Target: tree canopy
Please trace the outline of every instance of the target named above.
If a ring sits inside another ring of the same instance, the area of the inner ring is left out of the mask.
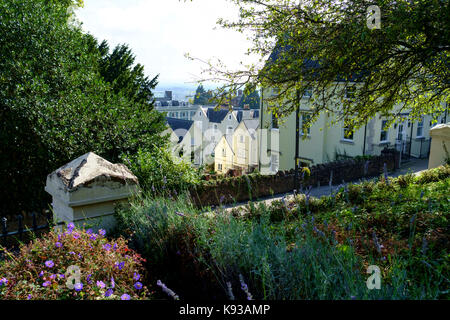
[[[80,1],[16,0],[0,0],[0,7],[0,125],[1,150],[0,155],[0,183],[8,190],[0,195],[0,212],[45,208],[45,176],[59,167],[91,150],[113,162],[120,160],[120,154],[136,152],[140,148],[149,150],[163,146],[168,141],[159,135],[165,128],[163,115],[153,109],[151,90],[156,83],[156,79],[148,80],[141,65],[134,65],[134,56],[126,46],[119,46],[110,54],[105,42],[99,46],[94,37],[83,32],[75,22],[72,9],[79,5]]]
[[[202,84],[201,84],[197,87],[194,99],[194,104],[197,105],[212,105],[214,104],[211,99],[213,98],[213,95],[211,91],[210,90],[206,91]]]
[[[450,73],[449,69],[450,39],[450,1],[444,0],[381,0],[370,3],[364,0],[229,0],[240,8],[239,18],[234,21],[220,19],[218,23],[225,28],[230,28],[249,35],[253,44],[247,53],[255,54],[261,58],[259,63],[234,72],[209,64],[208,71],[222,79],[227,78],[228,82],[216,96],[243,86],[259,86],[278,89],[278,95],[272,98],[271,109],[276,114],[287,115],[294,110],[300,97],[312,88],[314,93],[310,100],[314,119],[320,112],[337,112],[338,120],[347,119],[349,127],[356,129],[377,114],[389,117],[393,122],[402,112],[409,113],[409,119],[414,120],[425,114],[438,114],[446,108],[449,100]],[[368,6],[377,5],[381,12],[381,29],[368,28]],[[351,100],[345,95],[351,85]]]

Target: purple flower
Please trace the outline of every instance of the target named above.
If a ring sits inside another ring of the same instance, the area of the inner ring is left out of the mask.
[[[63,274],[58,274],[58,277],[61,278],[65,278],[65,275]]]
[[[2,278],[1,280],[0,278],[0,286],[6,285],[5,286],[8,284],[8,280],[6,278]]]
[[[53,273],[50,277],[50,279],[54,280],[56,277],[55,273],[54,275]]]
[[[103,245],[103,247],[106,251],[110,251],[111,249],[111,245],[110,244],[107,244]]]
[[[71,251],[72,252],[68,252],[70,253],[68,254],[75,255],[75,252]]]
[[[79,239],[80,238],[80,234],[78,233],[73,233],[73,238],[75,239]]]
[[[45,281],[43,284],[44,287],[46,287],[50,285],[52,283],[49,281]]]
[[[31,300],[32,299],[32,295],[30,293],[27,297],[27,300]]]
[[[51,260],[49,260],[45,262],[45,264],[48,268],[52,268],[54,266],[54,262]]]
[[[118,270],[123,270],[121,269],[125,266],[124,265],[125,262],[120,262],[122,263],[116,263],[116,266],[120,269]]]
[[[105,293],[105,295],[104,293],[105,297],[108,297],[112,295],[113,294],[113,290],[112,289],[108,289]]]
[[[77,291],[81,291],[83,289],[83,285],[80,281],[80,283],[76,283],[74,286],[74,289]]]
[[[130,300],[131,298],[128,294],[124,294],[121,296],[121,300]]]
[[[100,235],[105,236],[106,235],[106,231],[104,229],[100,229],[99,232]]]
[[[143,286],[141,282],[136,282],[134,285],[134,287],[138,290],[142,289]]]
[[[90,240],[95,241],[97,239],[97,235],[96,234],[92,234],[90,237]]]
[[[93,233],[92,229],[88,229],[87,231],[86,229],[86,233],[90,235],[91,234]]]
[[[102,281],[97,281],[96,283],[98,287],[102,288],[102,289],[106,287],[105,283]]]
[[[87,276],[87,281],[89,285],[92,281],[91,280],[92,274],[90,274]]]
[[[75,227],[75,226],[72,222],[67,225],[67,229],[71,232]]]
[[[111,288],[115,288],[115,281],[113,277],[111,277]]]
[[[58,242],[56,242],[55,245],[57,248],[61,248],[63,246],[62,243]]]
[[[118,247],[116,243],[114,243],[113,248],[115,250],[117,250]]]
[[[180,212],[175,212],[176,215],[183,217],[185,217],[185,214],[184,214]]]
[[[140,279],[140,275],[136,273],[134,273],[133,278],[134,280],[138,281]]]
[[[44,275],[44,271],[42,271],[38,274],[40,278],[41,277]]]

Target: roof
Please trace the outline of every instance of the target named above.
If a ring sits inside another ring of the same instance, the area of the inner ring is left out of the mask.
[[[193,121],[189,120],[179,119],[175,118],[167,117],[166,118],[167,123],[178,137],[179,138],[179,142],[181,142],[184,136],[193,124]]]
[[[259,120],[255,119],[250,119],[252,120],[243,120],[243,122],[250,134],[253,140],[254,139],[257,137],[255,136],[256,130],[259,126]]]
[[[229,112],[230,111],[226,109],[216,110],[213,108],[208,108],[206,113],[208,118],[210,122],[217,123],[221,123],[226,116]]]
[[[236,110],[236,118],[239,124],[242,120],[243,116],[243,111],[248,111],[252,112],[252,118],[255,119],[259,118],[259,110],[257,109],[234,109],[235,112]]]
[[[233,152],[234,153],[232,145],[232,136],[234,135],[230,134],[226,134],[225,136],[224,134],[224,137],[226,140],[230,147],[230,148]]]

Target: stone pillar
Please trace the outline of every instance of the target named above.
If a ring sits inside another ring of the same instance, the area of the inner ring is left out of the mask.
[[[52,195],[52,204],[55,222],[72,222],[79,227],[90,227],[94,230],[102,229],[111,230],[115,225],[115,219],[113,215],[115,206],[118,202],[125,201],[134,193],[138,192],[138,180],[126,166],[122,164],[113,164],[93,153],[90,152],[63,166],[47,176],[45,191]]]
[[[448,152],[450,155],[450,123],[446,123],[448,124],[443,124],[437,125],[430,130],[430,135],[432,140],[431,143],[430,155],[429,158],[428,169],[434,168],[443,165],[447,156],[445,151],[444,146],[445,145]]]

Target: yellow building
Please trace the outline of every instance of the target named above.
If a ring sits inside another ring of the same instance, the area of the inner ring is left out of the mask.
[[[309,100],[311,95],[302,97],[300,104],[300,119],[299,160],[301,165],[309,165],[325,163],[341,158],[365,155],[379,155],[384,147],[395,148],[401,152],[403,159],[410,157],[423,158],[428,156],[430,145],[429,129],[435,125],[446,121],[446,114],[439,115],[437,123],[432,123],[432,116],[424,116],[421,121],[414,123],[404,121],[386,129],[387,119],[378,115],[372,119],[368,120],[365,126],[354,132],[349,132],[344,126],[343,121],[330,125],[337,118],[337,114],[329,113],[322,113],[309,129],[305,137],[302,132],[302,123],[307,122],[311,113]],[[272,131],[272,137],[267,146],[267,150],[262,147],[260,152],[266,151],[281,170],[289,170],[295,167],[295,149],[296,145],[295,136],[296,119],[294,112],[283,118],[282,123],[268,111],[268,104],[270,103],[267,99],[263,99],[261,118],[262,128]],[[267,89],[263,93],[263,97],[269,97],[274,94],[273,90]],[[274,139],[279,143],[279,147],[271,149]],[[406,118],[408,114],[406,113],[401,115]]]
[[[233,134],[229,134],[221,136],[222,137],[216,146],[214,153],[215,155],[215,170],[216,172],[224,174],[228,172],[228,170],[233,169],[233,164],[234,154],[232,146],[233,144]]]

